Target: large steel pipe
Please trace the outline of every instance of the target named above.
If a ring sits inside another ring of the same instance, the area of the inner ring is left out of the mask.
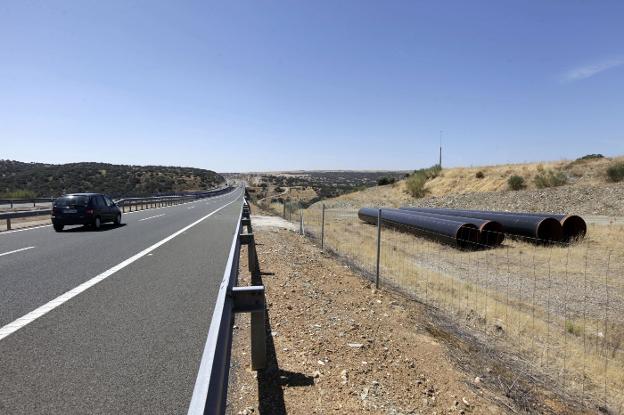
[[[567,242],[583,239],[587,231],[587,225],[583,218],[577,215],[541,213],[524,213],[523,211],[522,215],[538,217],[549,217],[557,219],[560,223],[562,227],[562,241]],[[502,214],[513,215],[513,212],[495,212]]]
[[[479,244],[479,231],[475,225],[457,220],[448,220],[422,215],[415,215],[408,213],[404,213],[397,209],[381,209],[381,215],[382,225],[395,227],[404,231],[424,236],[442,242],[457,246],[461,248],[476,248]],[[378,209],[370,208],[361,208],[358,213],[359,219],[368,223],[377,224]]]
[[[480,236],[479,239],[479,244],[487,246],[499,246],[504,240],[504,230],[502,225],[498,222],[491,220],[467,217],[465,216],[456,216],[425,212],[416,211],[408,208],[403,208],[398,211],[408,212],[411,214],[423,215],[448,220],[456,220],[475,225],[479,231]]]
[[[464,216],[497,221],[502,225],[506,233],[537,239],[537,241],[561,241],[563,233],[561,223],[553,217],[547,217],[527,215],[521,213],[517,214],[506,212],[498,212],[471,210],[467,210],[440,208],[402,208],[400,209],[441,214],[453,216]]]

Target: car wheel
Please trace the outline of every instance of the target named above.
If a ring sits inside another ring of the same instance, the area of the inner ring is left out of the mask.
[[[121,213],[118,213],[115,218],[114,221],[114,225],[120,225],[121,223]]]
[[[56,232],[61,232],[63,230],[64,226],[65,225],[59,224],[54,224],[53,227]]]
[[[101,221],[100,217],[96,217],[93,224],[95,230],[100,230],[101,226]]]

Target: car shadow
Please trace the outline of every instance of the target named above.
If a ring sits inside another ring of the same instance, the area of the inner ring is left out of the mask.
[[[102,224],[99,230],[95,230],[92,226],[84,225],[80,225],[70,228],[65,228],[62,232],[72,233],[91,232],[103,232],[108,231],[127,226],[128,225],[124,223],[122,223],[117,225],[113,224]]]

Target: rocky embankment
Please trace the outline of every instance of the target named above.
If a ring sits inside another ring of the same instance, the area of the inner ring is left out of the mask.
[[[566,212],[580,214],[593,215],[624,216],[624,183],[597,187],[562,187],[537,190],[494,192],[457,194],[440,197],[426,198],[414,201],[413,206],[427,207],[469,208],[476,209],[541,212]]]
[[[615,183],[609,185],[590,187],[580,187],[566,186],[536,190],[489,192],[455,194],[438,197],[427,197],[420,199],[414,199],[406,204],[401,202],[400,206],[462,208],[488,210],[519,211],[534,212],[562,212],[589,215],[624,216],[624,183]],[[325,201],[327,207],[338,208],[359,208],[358,203],[352,203],[338,200],[334,201]],[[395,204],[390,201],[373,201],[365,206],[391,206]]]

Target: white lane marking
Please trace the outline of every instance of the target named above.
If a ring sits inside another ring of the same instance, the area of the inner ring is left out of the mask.
[[[220,207],[196,221],[165,238],[115,266],[70,290],[47,303],[30,312],[14,321],[0,328],[0,340],[1,340],[44,315],[76,296],[122,269],[126,267],[186,231],[233,203],[240,199],[237,195],[237,198]]]
[[[46,225],[42,225],[38,226],[30,227],[19,229],[8,231],[4,231],[0,232],[0,235],[4,235],[19,232],[28,231],[41,228],[53,226],[50,224]]]
[[[29,246],[31,247],[27,247],[11,251],[3,253],[0,254],[0,257],[3,256],[28,250],[35,248],[34,246]]]
[[[143,221],[159,217],[165,216],[167,214],[158,214],[160,215],[156,215],[141,219],[137,220],[139,221]]]

